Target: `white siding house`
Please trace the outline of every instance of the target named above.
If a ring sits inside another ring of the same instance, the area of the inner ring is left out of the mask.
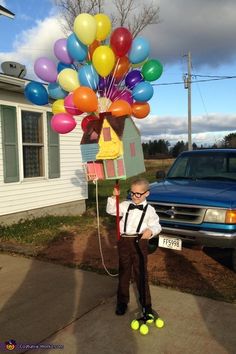
[[[58,215],[81,214],[85,209],[85,200],[88,194],[86,177],[82,165],[80,150],[80,142],[82,134],[79,117],[75,118],[78,122],[77,127],[70,133],[63,135],[56,134],[50,127],[51,111],[50,106],[36,106],[27,101],[24,97],[24,90],[25,80],[0,74],[0,224],[16,222],[21,219],[48,214]]]

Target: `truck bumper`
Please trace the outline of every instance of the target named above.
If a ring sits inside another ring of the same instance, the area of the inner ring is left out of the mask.
[[[182,239],[183,242],[188,242],[208,247],[232,248],[236,248],[236,232],[230,233],[226,233],[228,234],[223,233],[208,231],[199,231],[183,229],[175,229],[163,226],[162,229],[162,234],[168,236]]]

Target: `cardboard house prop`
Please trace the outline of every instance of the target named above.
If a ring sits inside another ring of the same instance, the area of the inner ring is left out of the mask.
[[[143,153],[140,134],[131,117],[127,116],[123,117],[114,117],[109,113],[100,114],[100,119],[91,121],[88,124],[81,140],[81,148],[82,160],[85,164],[87,177],[88,180],[101,179],[125,179],[143,172],[145,171]]]

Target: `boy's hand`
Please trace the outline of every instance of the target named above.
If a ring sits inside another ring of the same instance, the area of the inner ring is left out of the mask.
[[[145,229],[141,238],[142,239],[150,239],[150,238],[152,235],[152,231],[150,229],[146,229],[146,231]]]
[[[119,185],[118,187],[114,187],[113,192],[113,196],[119,196],[120,194],[120,190]]]

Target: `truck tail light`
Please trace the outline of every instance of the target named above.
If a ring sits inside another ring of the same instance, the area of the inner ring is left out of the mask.
[[[236,210],[227,210],[226,213],[225,219],[225,223],[230,224],[236,224]]]

